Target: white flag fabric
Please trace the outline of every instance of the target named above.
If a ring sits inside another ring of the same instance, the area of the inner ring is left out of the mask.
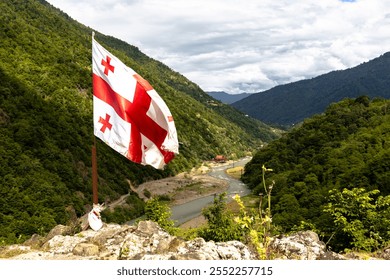
[[[149,165],[161,170],[178,152],[178,142],[176,129],[171,112],[163,100],[147,81],[109,52],[92,38],[93,85],[93,104],[94,134],[112,148],[130,160],[145,165]]]

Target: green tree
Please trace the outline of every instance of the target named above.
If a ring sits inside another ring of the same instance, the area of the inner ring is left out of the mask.
[[[171,215],[171,211],[169,205],[165,202],[161,201],[158,197],[153,197],[155,198],[150,199],[146,202],[145,209],[145,219],[153,221],[159,224],[161,228],[162,228],[171,234],[175,234],[177,232],[177,228],[174,225],[174,221],[170,219]]]
[[[379,190],[366,191],[364,188],[353,188],[352,190],[344,189],[342,191],[336,190],[330,190],[329,203],[325,206],[324,211],[330,213],[336,226],[343,238],[350,241],[354,248],[368,251],[372,251],[377,249],[389,242],[390,235],[388,230],[390,225],[390,216],[388,208],[390,205],[390,196],[383,197],[379,196],[378,198]],[[340,238],[336,231],[336,238]]]
[[[242,240],[243,236],[239,226],[234,220],[234,214],[226,208],[226,193],[223,193],[218,196],[214,198],[213,205],[203,209],[202,212],[207,221],[207,226],[199,231],[199,236],[201,237],[208,241],[208,240],[219,241]]]

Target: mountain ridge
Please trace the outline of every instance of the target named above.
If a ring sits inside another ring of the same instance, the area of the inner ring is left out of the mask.
[[[231,94],[227,93],[223,91],[211,91],[209,92],[205,92],[208,94],[213,97],[213,98],[222,102],[223,103],[227,104],[231,104],[238,101],[251,95],[250,93]]]
[[[376,97],[390,98],[390,51],[380,56],[350,69],[333,71],[313,78],[278,86],[262,92],[253,94],[246,98],[232,104],[232,106],[247,114],[264,122],[269,124],[290,126],[298,123],[311,116],[324,112],[327,106],[334,102],[338,102],[345,98],[354,98],[364,95],[371,98]]]

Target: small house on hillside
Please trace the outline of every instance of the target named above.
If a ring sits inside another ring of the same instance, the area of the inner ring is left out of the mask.
[[[217,155],[216,157],[215,155],[214,161],[216,162],[223,163],[227,161],[225,160],[227,160],[225,156],[221,155]]]

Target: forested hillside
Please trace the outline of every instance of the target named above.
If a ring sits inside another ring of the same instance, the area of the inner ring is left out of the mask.
[[[264,193],[262,185],[262,166],[274,170],[266,174],[267,185],[274,183],[272,191],[272,205],[273,221],[283,232],[308,228],[316,230],[327,244],[334,249],[355,248],[367,250],[374,250],[386,245],[390,240],[390,167],[390,101],[383,99],[372,99],[364,96],[356,99],[347,99],[329,106],[325,113],[306,120],[298,127],[258,152],[247,165],[243,177],[255,194]]]
[[[34,233],[45,233],[58,223],[66,224],[74,211],[77,216],[85,214],[91,202],[91,147],[93,143],[91,74],[91,29],[80,24],[42,0],[2,0],[0,4],[0,192],[0,243],[22,241]],[[129,182],[136,186],[142,182],[172,175],[191,168],[202,161],[220,154],[239,157],[255,149],[261,144],[277,137],[270,127],[250,118],[244,118],[243,114],[211,98],[196,85],[159,62],[148,57],[135,47],[116,39],[96,32],[95,39],[149,81],[166,102],[174,117],[180,143],[180,154],[161,172],[150,167],[133,164],[97,140],[99,184],[99,202],[110,201],[130,192],[129,204],[124,213],[129,220],[143,213],[143,202],[129,190]]]
[[[286,126],[291,126],[304,120],[304,119],[323,112],[331,103],[340,101],[345,98],[356,98],[362,95],[368,96],[371,98],[377,97],[390,98],[390,51],[372,60],[349,69],[331,72],[314,78],[277,86],[266,91],[254,94],[231,105],[249,115],[269,124],[275,124]]]

